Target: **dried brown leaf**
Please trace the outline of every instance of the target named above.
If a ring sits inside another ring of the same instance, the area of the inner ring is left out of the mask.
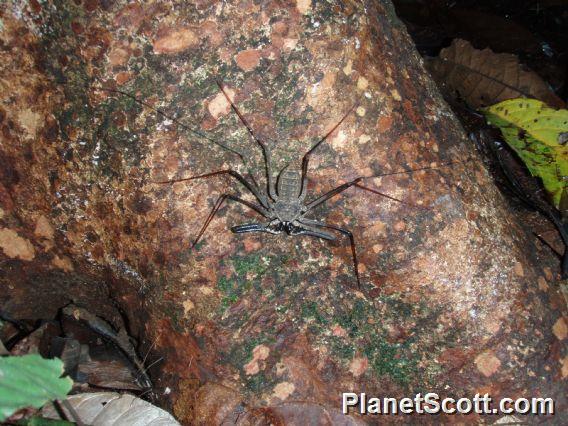
[[[502,53],[498,54],[487,48],[483,50],[475,49],[467,40],[455,39],[451,46],[441,51],[439,57],[432,62],[432,70],[434,77],[439,81],[444,83],[459,93],[462,98],[472,107],[477,108],[492,105],[504,100],[524,97],[538,99],[553,107],[562,108],[564,104],[548,87],[546,83],[534,72],[526,69],[518,60],[515,55]]]
[[[129,394],[120,394],[116,392],[97,392],[95,393],[83,393],[70,396],[66,399],[84,423],[95,426],[109,425],[120,426],[152,425],[171,426],[180,426],[171,414],[146,401]],[[51,419],[61,419],[61,414],[51,402],[43,407],[42,412],[43,417]],[[66,417],[73,418],[66,407],[62,407]]]

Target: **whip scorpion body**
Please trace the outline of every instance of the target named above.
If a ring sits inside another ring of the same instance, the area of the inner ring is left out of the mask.
[[[349,238],[351,249],[354,273],[359,288],[361,288],[358,259],[353,234],[347,229],[306,217],[314,208],[321,205],[336,195],[354,186],[398,202],[406,202],[362,185],[361,180],[436,168],[431,166],[358,178],[340,185],[306,203],[309,158],[312,153],[338,128],[354,109],[357,103],[352,106],[336,125],[312,146],[303,156],[300,168],[293,168],[287,165],[279,172],[275,182],[271,162],[271,150],[266,144],[256,137],[250,125],[231,99],[220,81],[216,81],[219,88],[235,113],[246,128],[250,136],[262,150],[266,180],[266,191],[259,186],[252,175],[248,173],[248,179],[240,173],[232,169],[222,170],[191,177],[155,182],[161,184],[169,184],[224,175],[229,175],[241,183],[254,196],[255,202],[248,201],[232,193],[224,193],[218,198],[193,243],[192,248],[199,242],[211,222],[226,200],[235,201],[253,210],[266,219],[266,221],[242,224],[231,227],[231,231],[238,234],[251,233],[287,234],[291,236],[307,236],[332,241],[337,239],[333,232]],[[203,138],[239,156],[245,164],[244,155],[233,148],[227,146],[190,127],[128,93],[115,89],[103,89],[109,91],[123,94],[150,108],[186,130]]]

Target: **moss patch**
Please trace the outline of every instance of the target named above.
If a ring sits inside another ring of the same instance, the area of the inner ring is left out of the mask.
[[[229,278],[221,276],[217,284],[218,288],[224,295],[221,301],[221,308],[224,312],[229,306],[238,301],[240,297],[254,286],[257,291],[261,291],[262,288],[258,282],[257,278],[263,275],[270,265],[270,260],[266,263],[259,254],[252,254],[248,255],[235,257],[231,260],[235,273]]]

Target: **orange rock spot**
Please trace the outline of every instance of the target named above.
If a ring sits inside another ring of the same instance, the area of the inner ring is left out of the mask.
[[[256,67],[259,63],[261,56],[261,51],[254,49],[250,49],[248,50],[242,51],[237,54],[235,59],[237,64],[242,70],[246,71],[250,71]]]
[[[259,345],[253,349],[253,358],[255,359],[264,360],[268,358],[270,351],[269,347],[265,345]]]
[[[259,361],[263,361],[269,357],[270,351],[269,347],[265,345],[257,345],[253,350],[253,359],[248,363],[244,366],[244,370],[247,375],[254,375],[258,373],[260,369]]]
[[[132,78],[132,74],[128,72],[121,72],[117,74],[116,79],[115,79],[118,85],[122,85],[124,84]]]
[[[542,291],[547,291],[549,287],[548,286],[546,279],[544,277],[540,276],[537,281],[538,283],[539,289]]]
[[[52,265],[57,268],[61,269],[65,272],[72,272],[74,269],[71,259],[66,256],[61,256],[60,258],[57,254],[52,260]]]
[[[374,253],[380,253],[383,249],[383,245],[379,244],[376,244],[372,246],[372,249]]]
[[[217,120],[212,117],[206,117],[201,123],[200,125],[201,129],[206,130],[210,130],[215,128],[217,124]]]
[[[293,393],[295,389],[295,385],[293,383],[289,382],[284,382],[277,384],[274,389],[272,396],[281,400],[285,400]]]
[[[560,317],[554,324],[552,329],[554,334],[558,339],[558,340],[562,340],[566,338],[568,335],[568,327],[563,317]]]
[[[368,232],[369,231],[371,235],[383,235],[385,232],[386,227],[385,223],[381,222],[377,220],[373,225],[368,228]]]
[[[284,38],[283,41],[283,48],[285,51],[289,51],[293,50],[296,46],[298,42],[298,39],[294,38]]]
[[[35,249],[29,240],[21,237],[14,231],[10,229],[4,228],[0,230],[0,247],[3,251],[5,255],[11,258],[18,258],[29,261],[33,260],[35,256]]]
[[[308,13],[311,9],[312,5],[311,4],[311,0],[296,0],[296,7],[298,11],[302,14],[304,14]]]
[[[275,22],[272,26],[272,32],[275,34],[284,35],[287,33],[288,29],[288,27],[286,23],[281,21],[277,21],[279,22]]]
[[[218,47],[223,43],[224,39],[222,33],[218,30],[216,22],[210,21],[206,21],[201,25],[201,29],[206,35],[209,39],[210,43],[213,47]]]
[[[184,310],[184,316],[187,317],[191,310],[192,310],[195,308],[195,304],[189,298],[182,303]]]
[[[501,362],[495,355],[492,351],[485,351],[476,357],[475,362],[477,368],[485,377],[489,377],[499,370]]]
[[[114,66],[125,65],[127,62],[130,56],[129,52],[125,49],[118,47],[119,48],[115,48],[109,53],[108,57],[110,65]]]
[[[394,228],[395,230],[399,232],[404,230],[406,227],[406,225],[404,221],[399,221],[395,223]]]
[[[52,240],[54,236],[54,228],[46,217],[42,215],[37,219],[35,228],[34,233],[36,236],[50,240]]]
[[[349,367],[349,371],[356,377],[358,377],[362,375],[367,369],[368,365],[368,361],[366,357],[357,357],[352,360]]]
[[[115,25],[125,27],[131,31],[137,29],[142,23],[144,21],[145,13],[140,4],[134,3],[130,3],[122,8],[115,17],[114,22]]]
[[[258,360],[254,359],[247,363],[244,367],[245,374],[249,375],[253,375],[257,374],[260,370]]]
[[[347,332],[344,328],[339,325],[334,325],[332,328],[332,332],[333,336],[340,337],[347,337]]]
[[[260,249],[261,245],[260,241],[256,240],[252,238],[245,238],[243,241],[244,247],[246,252],[249,252],[254,251]]]
[[[523,267],[521,263],[517,262],[514,266],[514,271],[515,275],[520,277],[524,277],[524,272]]]
[[[166,35],[153,42],[153,48],[155,54],[171,54],[178,53],[195,46],[198,44],[199,40],[195,33],[189,29],[179,29],[181,30],[171,31]]]
[[[391,116],[382,116],[378,119],[377,126],[379,132],[383,133],[387,131],[391,128],[392,124],[392,120],[393,121]]]
[[[321,88],[324,89],[328,89],[332,87],[334,85],[337,78],[337,72],[333,71],[327,71],[324,76],[321,82]]]

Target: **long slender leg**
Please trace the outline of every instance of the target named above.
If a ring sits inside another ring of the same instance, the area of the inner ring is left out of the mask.
[[[419,208],[427,210],[431,210],[429,207],[405,201],[399,199],[371,188],[365,186],[358,183],[357,183],[353,186],[357,186],[356,187],[373,193],[384,197],[393,201]]]
[[[255,223],[248,223],[250,224],[245,224],[234,226],[231,229],[232,232],[239,234],[243,233],[260,232],[268,232],[265,224]]]
[[[125,91],[101,87],[97,87],[94,89],[105,91],[111,93],[117,93],[128,97],[140,104],[150,109],[165,118],[173,122],[183,129],[208,141],[238,156],[238,157],[247,169],[247,173],[255,186],[258,187],[258,186],[254,178],[248,169],[245,155],[239,151],[224,144],[208,136],[204,133],[193,128],[185,124],[178,119],[151,105],[139,99],[135,96]]]
[[[359,178],[343,184],[327,192],[306,205],[305,208],[305,213],[317,206],[325,202],[329,199],[338,194],[344,191],[354,185],[355,185],[363,179]]]
[[[222,194],[216,202],[212,210],[204,223],[192,245],[192,248],[195,247],[203,235],[210,223],[221,207],[224,201],[227,199],[238,202],[254,210],[263,216],[266,216],[263,212],[264,209],[260,208],[260,206],[256,205],[231,194]]]
[[[462,163],[464,161],[452,161],[454,162],[445,163],[438,166],[428,166],[409,170],[392,172],[371,176],[367,176],[359,177],[349,182],[343,184],[329,191],[306,205],[305,212],[323,203],[334,196],[342,192],[352,186],[355,186],[359,188],[398,202],[425,209],[428,209],[428,207],[406,202],[373,189],[360,184],[362,180],[367,179],[402,174],[412,173],[412,172],[425,170],[436,169],[458,163]]]
[[[302,229],[299,230],[292,233],[291,235],[301,235],[310,236],[327,240],[332,241],[336,239],[334,236],[325,232],[322,232],[318,230],[313,228],[310,226],[303,223],[302,224]]]
[[[307,227],[311,225],[311,226],[315,227],[331,229],[341,233],[342,234],[349,237],[351,247],[353,263],[358,286],[359,290],[361,287],[360,278],[358,266],[359,265],[357,256],[355,243],[354,238],[352,232],[348,230],[343,228],[309,219],[304,218],[299,221],[302,225]]]
[[[232,109],[246,128],[248,132],[252,138],[260,147],[263,153],[264,160],[265,164],[265,171],[267,179],[267,193],[274,202],[277,198],[275,192],[272,180],[273,179],[271,169],[271,153],[270,148],[259,139],[255,135],[251,127],[248,122],[243,115],[232,101],[227,93],[224,88],[223,84],[217,79],[217,84],[219,88],[229,103]]]
[[[344,191],[352,186],[355,186],[359,188],[373,193],[403,204],[405,204],[424,209],[430,209],[427,207],[416,204],[407,202],[391,196],[371,188],[364,186],[359,183],[364,177],[359,177],[359,178],[341,185],[329,191],[306,205],[305,213],[306,212],[321,204],[325,202],[334,196]]]
[[[115,89],[100,87],[96,87],[95,89],[113,93],[121,94],[130,98],[142,105],[152,110],[163,117],[173,122],[185,130],[206,140],[226,150],[235,154],[245,163],[245,158],[243,154],[235,149],[223,144],[220,142],[208,136],[204,133],[190,127],[174,117],[167,114],[163,111],[139,99],[135,96],[125,91]]]
[[[309,150],[305,154],[302,159],[302,184],[300,196],[301,201],[305,198],[307,189],[307,172],[308,168],[309,158],[313,151],[331,135],[344,121],[347,117],[354,109],[360,102],[356,102],[347,112],[335,126],[329,131]]]
[[[413,173],[413,172],[427,170],[434,170],[449,166],[456,164],[465,163],[472,160],[471,158],[464,160],[458,160],[442,163],[436,166],[426,166],[412,169],[404,170],[400,170],[392,172],[383,173],[375,175],[362,177],[362,179],[368,179],[388,176]]]
[[[169,184],[193,180],[227,174],[235,178],[240,182],[251,192],[264,208],[264,209],[268,209],[269,205],[265,196],[259,192],[257,188],[249,183],[243,176],[234,170],[229,169],[227,170],[223,170],[185,178],[167,180],[165,181],[158,181],[153,183],[160,184]],[[264,214],[268,214],[267,210],[264,210]]]

